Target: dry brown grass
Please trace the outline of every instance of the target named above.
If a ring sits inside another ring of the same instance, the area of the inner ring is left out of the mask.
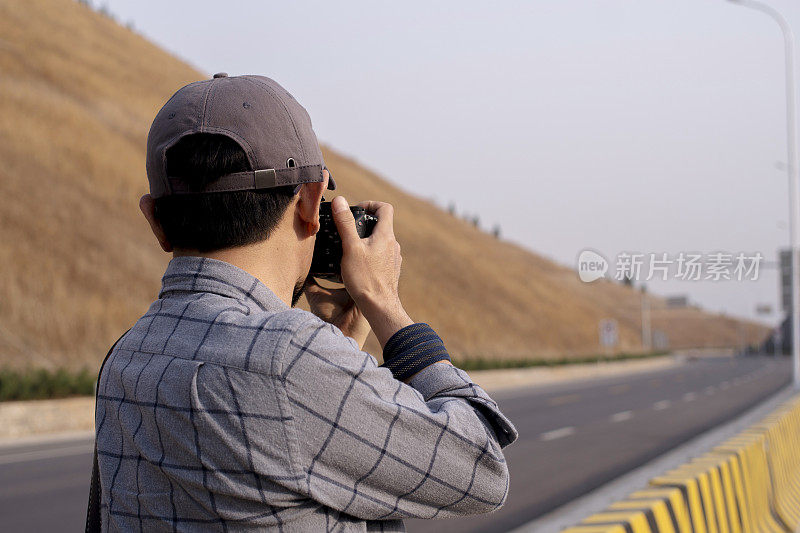
[[[5,364],[44,366],[96,364],[110,343],[143,312],[155,296],[167,257],[160,252],[137,208],[137,198],[146,191],[144,148],[147,129],[156,111],[177,87],[205,76],[135,34],[71,0],[0,1],[0,356]],[[596,352],[598,319],[616,317],[621,325],[621,350],[639,351],[638,293],[609,282],[582,285],[573,272],[518,247],[492,238],[424,201],[403,192],[347,158],[326,149],[325,158],[349,200],[384,199],[394,203],[398,211],[396,228],[404,250],[403,298],[413,317],[431,322],[457,356],[544,357]],[[657,314],[652,325],[667,332],[673,346],[732,346],[741,342],[741,323],[689,310]],[[761,337],[763,327],[746,326],[748,341]]]

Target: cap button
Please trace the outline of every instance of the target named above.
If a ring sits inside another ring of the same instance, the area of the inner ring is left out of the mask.
[[[213,78],[223,78],[228,77],[228,74],[224,72],[220,72],[213,75]]]

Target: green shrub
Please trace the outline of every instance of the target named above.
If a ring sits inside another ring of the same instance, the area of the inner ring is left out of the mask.
[[[53,371],[44,369],[21,371],[9,369],[0,369],[0,401],[44,399],[59,398],[84,395],[93,395],[96,376],[87,369],[72,371],[61,368]]]
[[[0,368],[0,401],[48,399],[93,395],[96,375],[85,368],[77,371],[68,370],[63,368],[55,370],[38,369],[23,371]],[[558,366],[562,365],[645,358],[665,354],[665,352],[644,353],[589,356],[574,358],[567,357],[544,359],[522,358],[513,359],[473,358],[461,358],[454,361],[457,366],[467,371],[510,368],[519,368],[543,366]]]
[[[545,367],[615,361],[638,359],[664,355],[668,352],[648,352],[646,353],[623,353],[611,355],[600,355],[576,357],[572,358],[565,357],[541,359],[528,358],[506,359],[482,358],[484,357],[460,358],[453,361],[455,365],[467,371],[476,370],[502,369],[506,368]]]

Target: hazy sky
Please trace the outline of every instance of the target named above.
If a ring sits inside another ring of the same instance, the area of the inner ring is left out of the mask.
[[[205,72],[260,73],[280,81],[309,111],[320,140],[370,167],[408,191],[480,216],[482,226],[501,225],[504,236],[571,267],[582,248],[594,248],[613,261],[618,252],[760,252],[774,263],[777,249],[788,243],[788,197],[786,176],[775,165],[786,160],[783,48],[779,27],[763,14],[719,0],[549,0],[510,2],[342,2],[174,1],[115,0],[104,2],[121,22],[132,22],[138,31]],[[706,308],[754,318],[756,304],[767,303],[779,309],[777,272],[774,267],[763,270],[758,282],[651,282],[648,286],[659,294],[686,294]],[[770,0],[800,29],[800,3],[790,0]],[[763,318],[774,323],[778,314]]]

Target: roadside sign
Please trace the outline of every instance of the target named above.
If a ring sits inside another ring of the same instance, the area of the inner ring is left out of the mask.
[[[653,346],[655,350],[660,351],[668,349],[669,345],[669,340],[667,335],[664,331],[657,330],[653,332]]]
[[[666,299],[666,304],[668,308],[684,308],[689,305],[688,301],[688,297],[685,295],[678,295],[674,296],[668,296]]]
[[[605,348],[613,348],[617,346],[618,342],[618,324],[616,320],[612,319],[601,319],[599,325],[600,345]]]
[[[772,314],[772,306],[769,304],[758,304],[756,307],[756,313],[759,315],[768,315]]]

